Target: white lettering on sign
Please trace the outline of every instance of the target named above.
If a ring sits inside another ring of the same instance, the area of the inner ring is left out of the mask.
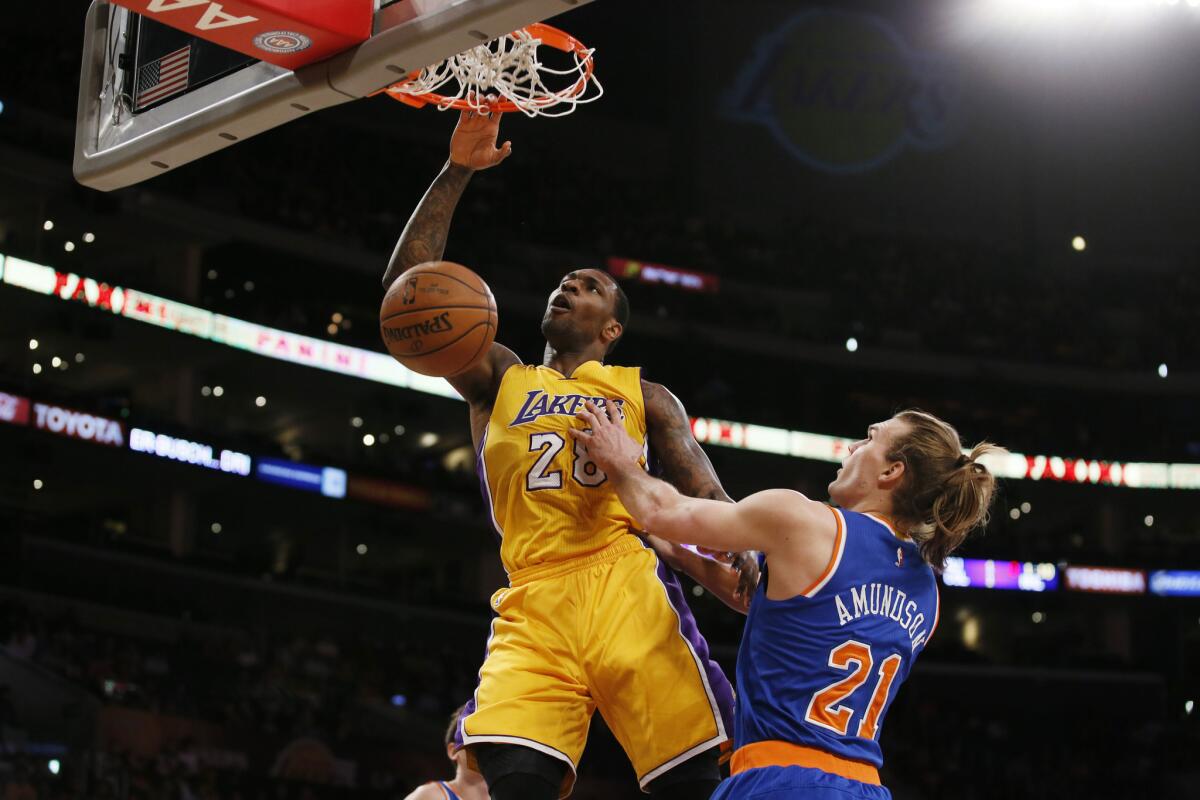
[[[37,402],[34,406],[36,428],[58,434],[106,445],[124,446],[124,439],[120,424],[116,421]]]
[[[214,457],[214,452],[211,446],[134,427],[130,432],[130,448],[135,451],[238,475],[249,475],[251,470],[251,460],[249,455],[235,451],[222,450],[219,454],[219,459]]]
[[[256,22],[258,18],[251,16],[237,17],[225,12],[221,4],[207,0],[149,0],[146,11],[154,13],[164,13],[197,6],[208,6],[195,27],[199,30],[211,30]]]
[[[214,2],[209,6],[196,27],[201,30],[211,30],[255,22],[257,18],[252,16],[238,17],[225,13],[220,4]]]

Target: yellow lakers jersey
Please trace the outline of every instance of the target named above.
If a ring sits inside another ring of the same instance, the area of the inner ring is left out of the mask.
[[[645,408],[639,368],[608,366],[591,360],[579,366],[570,379],[546,366],[518,365],[509,368],[502,379],[480,449],[479,474],[493,524],[501,537],[501,558],[508,573],[542,563],[562,561],[594,553],[629,535],[634,523],[605,474],[588,458],[583,447],[566,430],[582,425],[575,415],[589,398],[602,407],[611,398],[620,408],[628,434],[645,448],[646,436]]]

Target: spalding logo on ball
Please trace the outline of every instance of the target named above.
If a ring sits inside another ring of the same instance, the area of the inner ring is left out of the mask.
[[[438,261],[414,266],[397,278],[385,295],[380,312],[381,335],[389,353],[407,368],[431,377],[452,377],[478,364],[486,354],[494,341],[498,323],[496,304],[488,285],[471,270],[454,262]]]

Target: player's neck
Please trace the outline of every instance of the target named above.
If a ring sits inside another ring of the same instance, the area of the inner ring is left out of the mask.
[[[571,350],[557,350],[548,342],[545,349],[543,364],[569,378],[579,366],[589,361],[603,362],[604,353],[602,348],[598,346],[589,346],[577,351]]]
[[[860,513],[873,515],[882,519],[899,535],[906,529],[896,517],[890,497],[883,496],[865,498],[860,502],[853,505],[849,510]]]
[[[487,786],[482,775],[474,770],[458,766],[455,777],[449,782],[452,790],[465,800],[477,797],[482,798],[487,798],[488,794]]]

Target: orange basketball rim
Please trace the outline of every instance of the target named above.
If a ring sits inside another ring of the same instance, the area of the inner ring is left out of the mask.
[[[432,104],[442,110],[472,110],[485,113],[521,112],[529,116],[561,116],[571,112],[576,105],[598,99],[604,92],[595,75],[593,50],[568,33],[545,23],[535,23],[453,57],[441,63],[414,71],[405,78],[381,91],[401,102],[417,108]],[[544,44],[573,57],[573,66],[561,70],[548,67],[537,58],[537,46]],[[570,86],[556,90],[546,85],[543,77],[575,76]],[[457,89],[453,94],[444,92],[445,87]],[[588,97],[589,86],[594,86],[596,91]],[[564,106],[554,112],[547,109]]]

